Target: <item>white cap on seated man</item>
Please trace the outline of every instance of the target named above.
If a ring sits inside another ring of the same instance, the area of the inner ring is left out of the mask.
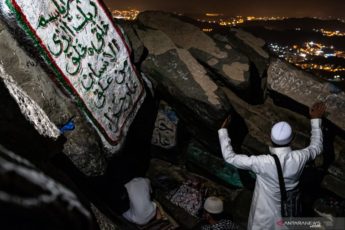
[[[223,203],[221,199],[217,197],[213,196],[211,196],[206,199],[204,204],[204,208],[208,213],[215,214],[219,214],[223,212]]]
[[[127,211],[122,214],[124,218],[133,223],[140,225],[145,225],[156,216],[157,207],[156,203],[152,201],[150,196],[151,190],[150,182],[148,178],[144,178],[138,177],[140,178],[135,178],[125,184],[128,194],[130,203],[130,207]]]
[[[215,196],[210,196],[205,200],[204,205],[204,210],[203,217],[206,222],[207,223],[201,226],[201,230],[210,230],[214,229],[225,230],[231,230],[238,229],[238,226],[230,220],[224,217],[223,210],[224,212],[223,202],[221,199]]]

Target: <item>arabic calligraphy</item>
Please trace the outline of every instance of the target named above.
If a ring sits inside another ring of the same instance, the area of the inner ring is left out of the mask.
[[[129,126],[128,118],[132,112],[136,112],[138,107],[144,96],[143,87],[130,61],[128,52],[121,37],[97,0],[44,0],[40,1],[28,0],[11,0],[17,4],[30,25],[34,30],[51,60],[63,74],[64,78],[77,94],[99,124],[104,130],[111,141],[117,141],[121,133],[123,126]]]
[[[169,105],[162,101],[160,105],[155,123],[155,127],[153,133],[151,143],[155,145],[166,149],[170,149],[176,146],[177,133],[177,129],[178,119],[175,113]]]

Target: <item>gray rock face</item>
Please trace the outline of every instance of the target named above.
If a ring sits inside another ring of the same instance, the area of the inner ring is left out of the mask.
[[[14,80],[13,77],[6,73],[1,63],[0,65],[0,78],[5,87],[18,106],[22,114],[24,115],[25,119],[29,121],[40,135],[51,138],[55,141],[60,136],[60,132],[54,123],[53,124],[45,113],[35,101],[30,98],[17,84]]]
[[[144,54],[145,48],[143,44],[138,37],[134,29],[132,24],[127,22],[123,22],[120,24],[124,31],[126,37],[127,37],[131,47],[132,55],[132,61],[135,63],[139,63],[142,59]]]
[[[0,65],[0,128],[0,145],[1,145],[34,162],[46,162],[57,154],[61,154],[63,148],[64,138],[62,135],[56,137],[55,134],[56,127],[43,112],[34,101],[29,98],[24,92],[11,81],[8,79],[12,79],[9,75],[5,73],[1,64]],[[57,135],[59,135],[59,130],[57,130]]]
[[[106,166],[106,156],[102,155],[101,150],[101,145],[97,134],[79,111],[76,105],[57,88],[54,83],[36,61],[28,56],[11,36],[5,28],[0,31],[0,60],[3,64],[5,70],[14,80],[23,91],[42,108],[49,118],[55,125],[64,124],[70,117],[75,116],[74,122],[76,127],[74,131],[66,133],[67,141],[64,147],[64,152],[81,171],[87,175],[102,175]]]
[[[273,124],[280,121],[286,121],[293,125],[292,127],[296,136],[293,143],[292,148],[303,148],[308,144],[309,140],[309,136],[310,124],[309,119],[299,114],[275,105],[269,97],[264,104],[258,105],[253,106],[244,101],[239,98],[232,92],[228,89],[223,88],[230,102],[234,108],[237,113],[243,118],[248,129],[248,133],[262,143],[266,145],[271,145],[270,132]]]
[[[193,57],[187,50],[175,47],[175,45],[165,33],[157,30],[147,29],[146,30],[135,28],[139,37],[149,51],[149,55],[143,63],[142,68],[143,72],[149,77],[153,78],[158,84],[158,90],[169,100],[174,100],[168,103],[175,107],[176,111],[181,118],[185,119],[186,123],[191,124],[192,132],[198,136],[204,135],[209,136],[211,133],[213,141],[217,141],[214,134],[220,122],[230,110],[230,106],[226,99],[224,94],[220,91],[218,86],[212,81],[207,72]],[[208,132],[209,129],[213,129],[213,133]],[[202,138],[206,140],[209,138]]]
[[[324,101],[327,106],[327,113],[326,118],[330,121],[342,130],[345,130],[345,92],[342,91],[334,93],[332,89],[332,85],[328,83],[322,83],[316,80],[315,77],[303,71],[299,70],[280,60],[273,60],[270,65],[268,72],[268,85],[269,89],[291,99],[296,102],[308,107],[310,107],[316,100]]]
[[[265,41],[261,39],[256,37],[249,33],[241,29],[238,29],[234,28],[230,31],[233,32],[236,38],[240,40],[245,44],[255,51],[255,52],[263,58],[265,59],[269,59],[269,55],[263,48],[264,44],[265,46]]]
[[[269,60],[270,58],[268,53],[264,50],[263,46],[265,45],[265,41],[261,39],[256,37],[249,33],[241,29],[232,28],[229,33],[228,29],[219,31],[216,31],[213,37],[215,40],[229,44],[234,48],[246,56],[250,61],[253,65],[251,70],[251,74],[252,78],[256,77],[262,79],[260,83],[261,87],[261,90],[265,90],[266,84],[267,71],[269,64]]]
[[[222,80],[233,86],[241,88],[245,88],[249,85],[250,71],[249,73],[250,66],[248,58],[243,55],[232,48],[229,44],[225,44],[214,40],[194,25],[184,22],[170,14],[159,12],[146,12],[139,14],[138,21],[146,26],[160,30],[169,36],[176,45],[189,51],[196,59],[216,73]]]

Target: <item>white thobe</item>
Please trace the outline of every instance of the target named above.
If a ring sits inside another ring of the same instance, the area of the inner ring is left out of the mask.
[[[248,230],[260,230],[279,229],[276,222],[281,218],[281,196],[276,165],[273,157],[269,155],[249,156],[235,153],[231,145],[231,140],[228,135],[227,129],[222,128],[218,131],[222,154],[226,162],[233,165],[238,168],[253,171],[256,175],[256,183],[252,200],[248,223]],[[303,149],[294,151],[289,147],[270,147],[270,152],[277,155],[281,164],[286,188],[287,191],[294,189],[298,185],[301,174],[306,163],[313,159],[322,152],[322,142],[323,142],[321,126],[321,119],[311,119],[311,141],[309,146]]]
[[[150,193],[151,192],[150,181],[146,178],[135,178],[128,182],[125,186],[127,190],[130,202],[130,208],[125,213],[121,214],[129,221],[139,225],[144,225],[148,223],[156,214],[156,204],[151,200]]]

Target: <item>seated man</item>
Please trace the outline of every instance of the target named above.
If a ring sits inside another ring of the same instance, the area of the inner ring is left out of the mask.
[[[227,230],[238,229],[238,226],[236,225],[230,220],[223,217],[223,203],[221,199],[212,195],[205,200],[203,217],[207,223],[207,224],[202,226],[201,229],[204,230]]]
[[[130,203],[130,207],[127,211],[122,214],[124,218],[133,223],[140,225],[145,225],[151,220],[158,215],[157,211],[157,207],[156,203],[152,201],[150,196],[151,188],[149,179],[138,177],[140,178],[135,178],[125,184],[128,194]]]

